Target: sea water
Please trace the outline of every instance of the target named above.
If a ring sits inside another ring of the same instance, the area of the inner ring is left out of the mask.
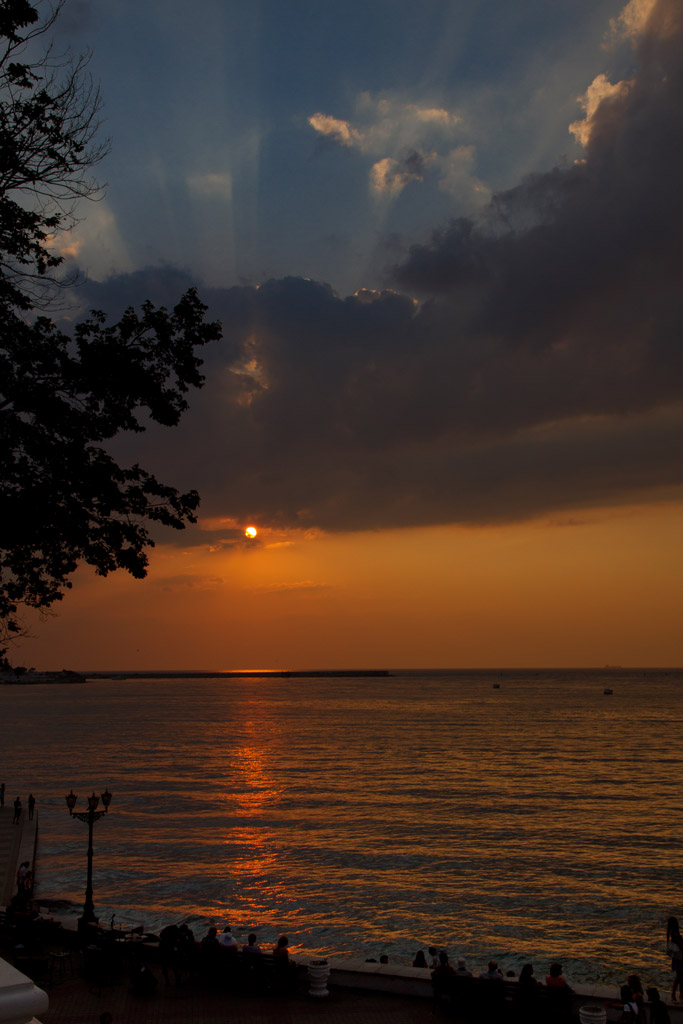
[[[94,827],[94,900],[101,922],[156,931],[166,923],[188,921],[200,939],[209,925],[230,925],[239,938],[254,930],[265,945],[287,932],[292,950],[366,958],[387,954],[392,962],[410,964],[416,950],[433,944],[480,967],[493,956],[507,971],[531,960],[541,976],[552,958],[561,960],[569,980],[619,983],[631,970],[666,990],[671,979],[663,943],[666,917],[683,914],[681,870],[683,675],[680,671],[397,672],[386,678],[227,678],[94,681],[84,684],[2,688],[3,726],[0,767],[9,800],[34,792],[40,816],[36,900],[57,910],[79,912],[85,886],[87,826],[69,816],[64,797],[72,786],[82,811],[91,790],[113,792],[110,810]]]

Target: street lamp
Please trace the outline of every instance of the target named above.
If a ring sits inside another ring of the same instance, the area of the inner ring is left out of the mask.
[[[97,810],[100,798],[93,792],[91,796],[87,798],[89,809],[85,812],[74,812],[77,797],[72,790],[65,798],[70,815],[88,824],[89,834],[89,842],[87,854],[87,882],[83,914],[79,921],[79,926],[85,926],[98,922],[94,910],[92,882],[93,840],[93,823],[106,815],[113,795],[107,789],[101,795],[103,810]]]

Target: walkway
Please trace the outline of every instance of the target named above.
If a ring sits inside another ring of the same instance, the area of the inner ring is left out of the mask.
[[[430,1000],[414,999],[382,993],[366,993],[342,989],[332,990],[327,1000],[313,1000],[303,991],[289,999],[273,996],[253,996],[206,990],[190,983],[177,987],[160,986],[155,995],[148,997],[132,995],[124,983],[104,990],[100,996],[95,988],[89,988],[81,978],[68,979],[47,989],[51,1006],[41,1017],[42,1024],[97,1024],[101,1012],[110,1011],[115,1024],[211,1024],[278,1024],[406,1024],[434,1024]]]

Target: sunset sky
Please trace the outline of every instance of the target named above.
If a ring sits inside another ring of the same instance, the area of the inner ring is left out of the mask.
[[[158,537],[145,582],[78,571],[73,589],[11,657],[40,668],[349,668],[683,664],[682,452],[683,136],[683,11],[679,0],[440,0],[325,3],[318,0],[146,0],[71,0],[60,21],[58,45],[93,50],[91,71],[101,85],[111,152],[99,170],[107,192],[55,246],[87,276],[69,316],[100,307],[115,316],[146,299],[169,306],[193,283],[223,328],[223,340],[204,351],[206,383],[179,427],[119,439],[116,454],[203,498],[197,527]]]

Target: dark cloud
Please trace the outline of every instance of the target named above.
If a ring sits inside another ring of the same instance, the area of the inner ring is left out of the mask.
[[[178,430],[133,441],[168,479],[203,493],[203,515],[341,530],[450,522],[488,522],[518,519],[556,510],[672,496],[681,481],[681,350],[683,246],[683,14],[678,3],[661,0],[637,49],[638,68],[629,88],[603,102],[594,116],[585,160],[533,177],[494,199],[482,222],[460,219],[410,250],[392,272],[393,290],[340,298],[327,285],[295,277],[269,281],[260,287],[200,290],[211,314],[223,320],[225,340],[206,355],[207,386]],[[183,285],[185,277],[167,270],[85,287],[101,303],[139,291],[152,298]]]
[[[156,305],[172,308],[185,291],[199,283],[189,273],[169,265],[162,265],[112,277],[103,283],[87,280],[73,291],[73,298],[78,304],[81,310],[86,312],[92,309],[101,309],[111,316],[116,317],[128,306],[139,306],[147,299]]]

